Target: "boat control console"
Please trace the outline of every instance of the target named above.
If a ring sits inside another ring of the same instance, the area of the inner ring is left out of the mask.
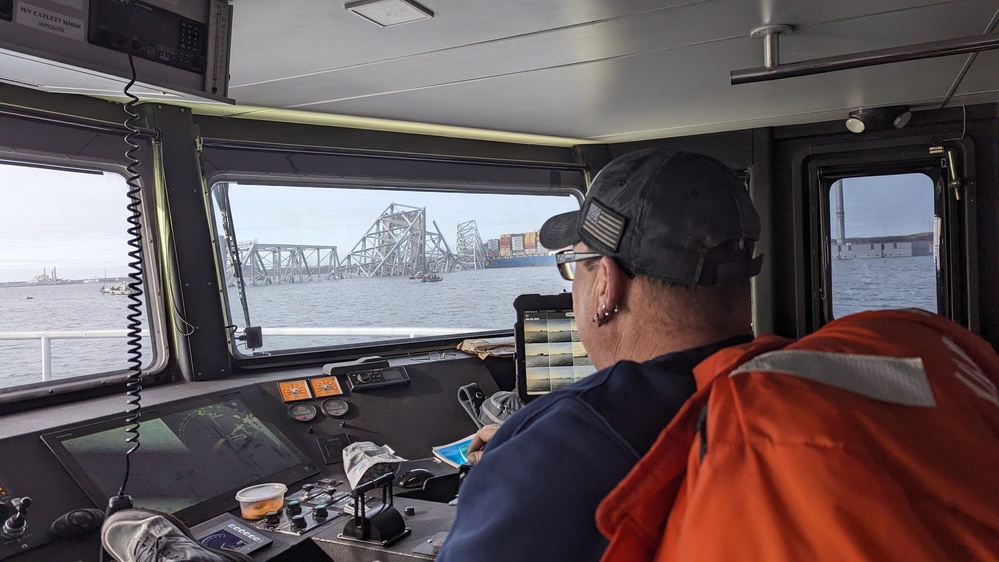
[[[493,377],[478,357],[393,365],[357,365],[348,373],[329,374],[318,368],[288,369],[204,384],[165,385],[142,390],[141,447],[131,454],[127,491],[137,505],[176,514],[204,543],[238,549],[258,561],[314,559],[381,561],[432,559],[453,521],[458,480],[456,469],[433,458],[432,448],[472,434],[477,428],[456,398],[458,388],[474,381],[488,393],[499,390]],[[98,561],[99,531],[109,498],[118,492],[124,472],[125,434],[124,396],[107,396],[80,403],[6,415],[0,427],[0,511],[0,559],[33,562],[57,560]],[[362,494],[350,489],[343,467],[342,448],[360,440],[389,446],[406,461]],[[250,485],[274,481],[288,486],[281,507],[252,521],[242,518],[235,493]]]

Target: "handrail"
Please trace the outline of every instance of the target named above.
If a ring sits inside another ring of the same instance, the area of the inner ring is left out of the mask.
[[[95,330],[63,330],[41,331],[9,332],[0,332],[0,340],[14,340],[37,339],[41,340],[42,348],[42,382],[52,381],[51,358],[51,341],[55,339],[87,339],[127,337],[130,331],[126,329],[97,329]],[[141,330],[140,335],[144,337],[148,336],[148,330]]]
[[[312,336],[370,336],[374,337],[395,336],[410,338],[449,335],[489,331],[484,328],[435,328],[413,327],[265,327],[261,330],[263,335],[275,337]],[[129,329],[93,329],[88,330],[12,331],[0,331],[0,340],[23,340],[36,339],[42,342],[42,382],[52,381],[51,362],[51,341],[57,339],[78,339],[123,338],[128,336]],[[141,330],[140,335],[148,338],[148,330]]]
[[[785,64],[780,64],[772,68],[762,67],[730,71],[730,85],[736,85],[810,75],[890,63],[904,62],[939,57],[973,53],[986,50],[999,49],[999,34],[987,34],[899,47],[895,47],[850,54],[833,56]]]
[[[269,327],[262,327],[262,335],[277,336],[323,336],[327,335],[344,336],[399,336],[413,338],[418,337],[457,334],[490,331],[486,328],[434,328],[412,327]]]
[[[60,330],[38,331],[8,332],[0,332],[0,340],[15,340],[47,338],[52,339],[85,339],[126,337],[129,331],[125,329],[98,329],[96,330]],[[142,331],[142,335],[148,335],[148,331]]]

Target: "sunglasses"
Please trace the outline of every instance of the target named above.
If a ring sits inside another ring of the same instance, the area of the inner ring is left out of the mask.
[[[600,258],[604,256],[604,254],[585,252],[578,253],[570,249],[560,251],[555,254],[557,267],[562,278],[568,281],[572,281],[575,276],[576,266],[577,262]],[[634,279],[634,274],[624,267],[615,259],[618,268],[630,279]]]

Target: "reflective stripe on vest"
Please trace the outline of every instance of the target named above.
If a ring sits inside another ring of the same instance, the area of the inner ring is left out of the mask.
[[[921,358],[903,358],[818,351],[798,350],[780,350],[759,355],[732,371],[729,377],[748,372],[759,371],[777,372],[832,386],[877,400],[908,406],[935,407],[936,403]]]

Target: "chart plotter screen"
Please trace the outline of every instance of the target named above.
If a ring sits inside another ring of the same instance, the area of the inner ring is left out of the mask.
[[[126,491],[132,498],[135,505],[175,514],[186,522],[203,520],[233,508],[237,505],[234,495],[239,489],[255,483],[274,482],[293,483],[318,472],[305,455],[277,430],[267,426],[239,392],[153,413],[145,412],[139,429],[141,446],[130,457],[130,474]],[[127,448],[124,418],[118,418],[64,431],[47,434],[41,437],[96,504],[103,507],[111,496],[118,493],[124,473],[124,455]]]

